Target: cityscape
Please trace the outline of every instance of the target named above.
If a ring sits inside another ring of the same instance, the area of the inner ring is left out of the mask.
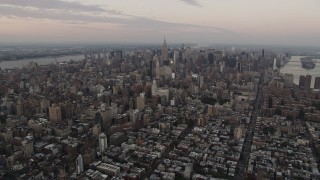
[[[251,180],[280,179],[320,179],[320,42],[312,37],[310,41],[299,41],[305,34],[301,31],[297,40],[291,41],[289,36],[274,40],[244,38],[238,34],[217,26],[194,24],[191,17],[190,24],[154,19],[158,12],[163,12],[162,3],[146,4],[144,9],[132,4],[132,10],[137,10],[135,16],[116,8],[128,8],[112,0],[114,10],[81,1],[46,0],[42,2],[30,0],[29,4],[17,1],[0,1],[0,23],[11,22],[0,33],[4,40],[0,45],[0,179],[56,180],[144,180],[177,180],[246,179]],[[61,35],[58,29],[53,34],[44,27],[38,38],[34,36],[41,28],[34,32],[21,32],[18,28],[10,34],[9,28],[18,26],[24,15],[28,17],[21,22],[37,28],[37,23],[65,23],[62,29],[70,25],[86,26],[97,34],[87,32],[83,34],[69,29],[67,36]],[[205,5],[214,5],[204,0],[176,0],[181,6],[199,13],[197,17],[201,20],[201,11],[212,10]],[[104,40],[96,26],[85,21],[100,23],[101,27],[110,26],[111,31],[103,29],[104,33],[110,35],[110,41]],[[152,13],[147,11],[145,18],[140,15],[154,5],[160,5]],[[124,26],[132,28],[132,36],[128,37],[129,32],[122,30]],[[301,4],[293,0],[293,4],[286,10]],[[171,15],[169,7],[163,18]],[[104,21],[107,13],[115,15]],[[208,27],[216,32],[207,34]],[[121,23],[121,28],[111,25]],[[151,31],[144,31],[150,25]],[[287,5],[279,3],[279,8]],[[183,32],[174,30],[184,28]]]

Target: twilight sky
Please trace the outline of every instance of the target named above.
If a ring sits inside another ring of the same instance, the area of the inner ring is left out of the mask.
[[[316,46],[320,46],[320,0],[0,0],[0,44],[11,43],[23,43],[54,42],[81,43],[85,42],[92,43],[161,43],[165,34],[168,43],[189,43],[212,44],[218,43],[237,44],[262,44]]]

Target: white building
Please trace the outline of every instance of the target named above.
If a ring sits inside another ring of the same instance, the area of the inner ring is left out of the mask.
[[[77,157],[76,162],[76,170],[77,174],[81,174],[84,170],[83,165],[83,160],[81,154]]]
[[[107,138],[105,134],[106,133],[100,133],[99,136],[99,148],[100,152],[104,152],[107,148],[108,146],[107,142]]]

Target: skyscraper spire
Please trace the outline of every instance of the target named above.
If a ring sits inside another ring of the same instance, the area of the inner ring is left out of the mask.
[[[166,42],[166,38],[164,35],[164,41],[162,47],[162,55],[161,53],[162,56],[161,61],[166,60],[168,60],[168,46]],[[163,63],[160,63],[161,66]]]

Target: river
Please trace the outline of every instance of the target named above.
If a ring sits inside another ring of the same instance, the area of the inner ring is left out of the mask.
[[[1,70],[2,69],[8,69],[17,68],[21,68],[28,64],[30,62],[34,62],[38,64],[39,65],[47,65],[53,63],[55,63],[56,61],[54,57],[46,57],[44,58],[26,59],[19,60],[13,61],[4,61],[0,63]],[[65,56],[57,57],[57,62],[65,62],[72,60],[77,61],[84,59],[84,55],[67,55],[69,56]]]
[[[300,75],[308,75],[308,74],[312,76],[311,87],[312,89],[314,86],[314,81],[315,77],[320,77],[320,59],[317,59],[316,62],[316,66],[314,69],[310,69],[310,70],[302,68],[300,60],[301,57],[305,57],[303,56],[292,56],[288,63],[285,65],[280,70],[281,73],[286,73],[293,74],[294,76],[294,82],[295,84],[299,84],[299,79]]]

